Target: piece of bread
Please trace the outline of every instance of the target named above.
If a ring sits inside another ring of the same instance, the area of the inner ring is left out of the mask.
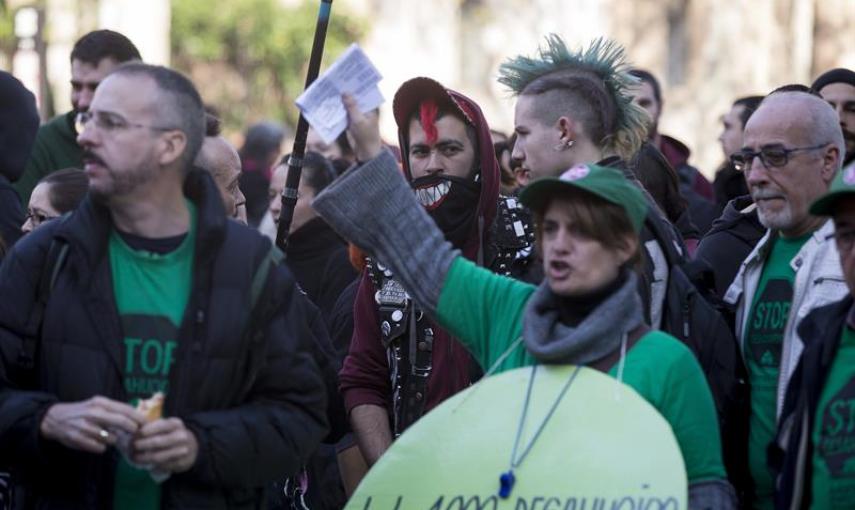
[[[164,395],[162,392],[156,392],[148,399],[140,399],[137,404],[136,409],[146,416],[146,420],[150,422],[162,418],[163,411]]]

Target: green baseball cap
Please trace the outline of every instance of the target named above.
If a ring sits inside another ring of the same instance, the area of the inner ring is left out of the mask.
[[[540,210],[556,192],[562,189],[580,189],[593,194],[624,209],[636,232],[640,231],[648,211],[647,201],[642,191],[636,186],[628,181],[620,171],[615,169],[592,164],[574,166],[562,173],[560,177],[547,177],[538,179],[527,186],[522,190],[519,197],[522,203],[532,210]]]
[[[828,192],[823,195],[811,204],[809,211],[812,214],[818,216],[831,216],[837,203],[840,199],[850,195],[855,195],[855,165],[851,165],[838,173],[832,182]]]

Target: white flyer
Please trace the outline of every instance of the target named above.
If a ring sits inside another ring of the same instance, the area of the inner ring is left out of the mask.
[[[377,84],[383,78],[359,46],[354,43],[323,73],[296,99],[295,103],[311,126],[327,144],[333,141],[347,128],[347,118],[346,111],[341,101],[341,93],[347,93],[354,97],[361,111],[367,112],[379,106],[385,101]]]

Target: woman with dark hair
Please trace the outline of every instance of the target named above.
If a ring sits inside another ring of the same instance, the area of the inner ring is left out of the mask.
[[[252,226],[258,226],[268,207],[267,192],[270,183],[272,167],[281,152],[281,148],[285,134],[284,128],[276,122],[259,122],[249,127],[245,134],[244,143],[239,151],[242,167],[242,171],[239,178],[239,186],[246,200],[245,204],[248,224]]]
[[[645,142],[629,165],[631,170],[665,215],[668,220],[673,224],[684,240],[689,256],[693,257],[701,236],[696,225],[693,223],[686,200],[680,192],[678,175],[662,153],[649,142]]]
[[[349,261],[346,242],[333,231],[311,206],[312,199],[338,177],[329,159],[309,150],[304,157],[301,178],[298,188],[298,195],[290,225],[286,261],[299,284],[327,319],[343,289],[357,277]],[[269,192],[270,203],[269,212],[277,228],[281,209],[280,195],[287,177],[289,155],[285,155],[274,169]]]
[[[356,152],[373,156],[362,167],[350,170],[315,199],[312,206],[340,232],[389,267],[416,302],[466,347],[482,367],[503,371],[531,365],[533,378],[540,365],[559,364],[585,365],[604,372],[630,386],[659,411],[672,428],[684,458],[689,486],[689,508],[734,508],[735,498],[725,475],[715,405],[701,367],[690,350],[671,335],[647,327],[634,269],[640,257],[639,234],[648,210],[644,194],[616,170],[595,165],[581,165],[568,169],[558,178],[546,178],[533,182],[520,193],[520,200],[537,216],[537,245],[542,257],[545,279],[538,287],[493,273],[462,257],[445,239],[410,191],[391,155],[380,149],[379,137],[353,107],[348,111],[353,137],[365,146]]]
[[[26,219],[21,228],[23,233],[27,234],[39,227],[44,222],[62,215],[76,208],[87,193],[89,185],[88,178],[84,172],[75,168],[67,168],[50,174],[40,180],[33,190],[29,201]]]
[[[289,231],[285,262],[306,295],[318,308],[329,330],[331,316],[342,293],[357,278],[357,274],[350,262],[347,245],[312,208],[311,203],[315,196],[333,182],[337,175],[332,163],[317,152],[307,151],[304,156],[297,198]],[[309,484],[306,500],[309,508],[341,508],[346,501],[336,459],[336,450],[329,445],[322,445],[316,454],[311,457],[307,465]],[[269,193],[270,204],[269,211],[277,227],[281,210],[281,192],[285,185],[288,169],[289,154],[284,156],[274,168]],[[336,343],[337,363],[341,363],[348,346]],[[349,333],[346,337],[348,343],[350,339]],[[339,336],[332,336],[334,342]],[[352,309],[352,297],[349,308]]]
[[[515,177],[512,166],[512,157],[513,145],[507,140],[494,142],[494,151],[500,168],[501,188],[500,187],[501,194],[509,196],[514,195],[520,186]]]

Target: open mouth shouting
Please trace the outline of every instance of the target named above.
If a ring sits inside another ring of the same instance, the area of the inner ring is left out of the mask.
[[[567,279],[572,272],[571,266],[566,262],[559,260],[552,260],[548,263],[547,272],[547,276],[554,281],[562,281]]]
[[[435,185],[418,188],[415,191],[416,197],[420,204],[430,211],[439,207],[448,195],[451,187],[451,182],[443,181]]]

